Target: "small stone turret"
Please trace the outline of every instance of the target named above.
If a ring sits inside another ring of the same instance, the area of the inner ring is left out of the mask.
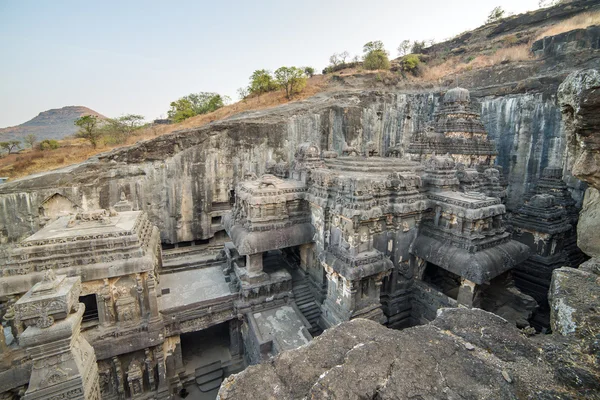
[[[495,147],[494,142],[489,139],[480,118],[480,114],[473,110],[468,89],[455,88],[449,90],[444,96],[438,112],[434,115],[433,132],[417,133],[411,142],[407,151],[414,159],[423,160],[428,158],[435,154],[443,154],[447,153],[453,157],[456,162],[464,164],[468,168],[475,167],[480,164],[492,165],[497,153]]]
[[[85,307],[77,301],[81,288],[81,279],[77,277],[68,278],[64,275],[56,276],[53,270],[49,270],[42,281],[38,283],[15,304],[16,317],[19,324],[23,324],[26,328],[20,336],[19,341],[33,361],[33,367],[24,399],[28,400],[39,399],[73,399],[100,400],[100,395],[97,364],[94,349],[79,332]]]

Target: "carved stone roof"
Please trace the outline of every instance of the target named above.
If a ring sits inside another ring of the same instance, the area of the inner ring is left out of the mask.
[[[509,270],[526,259],[530,251],[529,247],[514,240],[510,240],[474,253],[462,248],[456,247],[432,237],[419,235],[411,246],[411,253],[425,260],[478,284],[483,284]]]
[[[69,275],[80,275],[84,281],[120,275],[124,271],[136,272],[152,270],[155,263],[153,248],[160,243],[159,232],[150,222],[143,211],[118,212],[109,213],[102,210],[77,216],[66,216],[58,219],[24,240],[9,251],[6,259],[0,259],[0,294],[17,293],[25,292],[35,283],[43,279],[45,271],[52,270]],[[29,275],[25,280],[22,275]]]
[[[539,194],[533,196],[530,200],[519,209],[512,222],[515,227],[551,234],[569,231],[572,227],[569,223],[569,218],[564,207],[557,202],[554,196],[547,194]]]

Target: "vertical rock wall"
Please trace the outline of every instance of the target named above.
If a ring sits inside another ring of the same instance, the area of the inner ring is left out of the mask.
[[[306,101],[241,115],[207,126],[165,136],[106,154],[82,164],[4,184],[0,188],[0,243],[15,242],[38,230],[43,220],[39,214],[40,205],[57,192],[82,209],[107,208],[118,202],[122,191],[137,209],[146,210],[152,222],[159,227],[163,242],[172,243],[212,237],[211,214],[214,203],[228,203],[231,190],[248,174],[263,174],[268,161],[291,163],[298,144],[308,141],[318,143],[322,148],[340,152],[345,144],[364,152],[368,142],[373,142],[381,155],[396,146],[407,147],[412,133],[424,130],[432,119],[440,98],[439,93],[422,93],[412,94],[369,91],[350,91],[322,94]],[[556,163],[562,165],[565,142],[560,129],[560,112],[554,99],[532,94],[481,98],[482,121],[499,148],[498,161],[509,175],[509,208],[517,208],[545,166]]]

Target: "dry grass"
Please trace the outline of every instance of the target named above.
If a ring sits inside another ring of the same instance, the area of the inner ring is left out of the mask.
[[[424,66],[422,75],[417,79],[430,82],[437,81],[450,75],[492,66],[507,62],[511,62],[528,60],[533,58],[531,53],[529,44],[522,44],[524,45],[513,46],[499,49],[491,55],[478,55],[468,62],[465,62],[464,57],[453,56],[440,64],[431,66]]]
[[[558,23],[543,31],[537,36],[536,40],[540,39],[547,36],[551,36],[570,31],[575,29],[579,29],[586,28],[593,25],[600,25],[600,10],[595,12],[588,12],[577,15],[573,17],[562,22]]]
[[[203,126],[208,123],[224,119],[237,113],[245,111],[265,109],[293,101],[298,101],[314,95],[326,89],[328,84],[329,76],[318,75],[309,79],[303,92],[296,96],[292,100],[288,100],[283,90],[268,93],[241,101],[224,107],[212,113],[196,116],[176,124],[151,126],[141,130],[135,135],[131,137],[123,144],[111,146],[104,145],[94,149],[83,139],[66,139],[59,141],[61,147],[55,150],[49,150],[45,151],[35,150],[24,151],[19,154],[13,154],[0,158],[0,177],[8,177],[12,179],[36,173],[50,170],[74,164],[84,161],[92,156],[111,149],[132,145],[139,141],[149,139],[178,130]]]

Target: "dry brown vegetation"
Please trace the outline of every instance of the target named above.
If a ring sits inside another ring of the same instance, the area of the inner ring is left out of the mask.
[[[149,139],[178,130],[197,127],[229,117],[240,112],[265,109],[290,102],[286,97],[284,90],[267,93],[226,106],[212,113],[196,116],[177,124],[152,126],[142,129],[121,144],[112,146],[104,145],[94,150],[86,141],[79,139],[69,139],[60,141],[61,147],[55,150],[43,151],[35,150],[25,151],[20,154],[13,154],[0,158],[0,176],[16,178],[81,162],[96,154],[115,148],[131,145],[139,141]],[[533,58],[530,50],[532,42],[541,38],[558,34],[572,30],[600,24],[600,12],[587,12],[558,23],[530,36],[531,42],[524,43],[514,35],[507,35],[492,43],[486,48],[467,54],[443,57],[434,57],[421,64],[419,77],[414,77],[407,74],[402,78],[407,82],[425,82],[429,84],[437,82],[452,75],[509,62],[525,61]],[[306,88],[291,101],[296,101],[304,99],[325,90],[329,85],[331,75],[343,77],[374,75],[383,85],[396,85],[401,76],[397,73],[386,71],[366,71],[359,67],[355,67],[342,70],[330,75],[317,75],[309,79]]]
[[[488,67],[508,62],[528,60],[533,58],[531,53],[529,44],[521,44],[523,45],[512,46],[498,49],[492,54],[483,54],[475,56],[471,59],[467,59],[463,56],[453,56],[438,64],[424,65],[422,74],[418,79],[426,81],[437,81],[449,75],[465,72],[475,69]]]
[[[600,25],[600,12],[586,12],[566,20],[558,23],[543,31],[537,36],[536,40],[547,36],[551,36],[570,31],[575,29],[579,29],[586,28],[593,25]]]
[[[298,101],[314,95],[324,90],[328,84],[329,76],[318,75],[308,79],[305,89],[291,100],[287,99],[283,90],[266,93],[259,96],[246,99],[224,107],[214,112],[190,118],[180,123],[167,125],[154,125],[140,130],[121,144],[112,146],[102,145],[95,150],[84,139],[67,139],[59,141],[61,147],[55,150],[29,150],[16,154],[8,155],[0,158],[0,176],[12,179],[36,173],[50,170],[82,162],[94,155],[119,147],[129,146],[139,141],[149,139],[178,130],[197,127],[216,121],[221,120],[238,113],[246,111],[265,109],[293,101]]]

